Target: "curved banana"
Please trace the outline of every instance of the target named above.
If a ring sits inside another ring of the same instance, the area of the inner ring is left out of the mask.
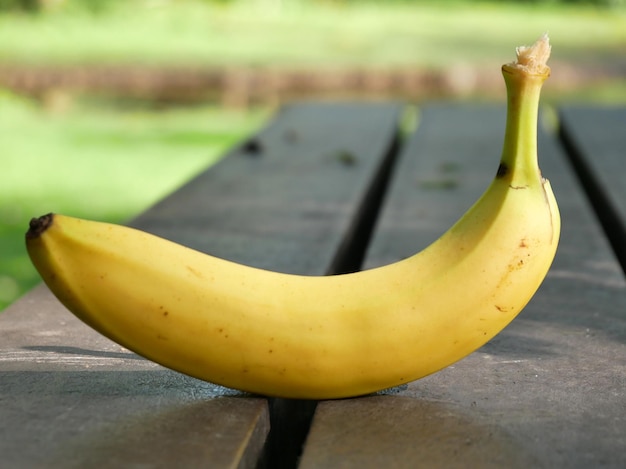
[[[353,274],[324,277],[297,276],[261,270],[212,257],[143,232],[124,227],[50,214],[33,220],[26,237],[29,256],[52,291],[81,320],[118,343],[162,365],[204,380],[259,394],[295,398],[336,398],[360,395],[412,381],[447,366],[474,351],[503,329],[530,300],[546,275],[556,251],[560,230],[559,212],[550,185],[539,173],[536,151],[536,130],[540,88],[550,71],[545,64],[550,49],[546,36],[530,48],[518,48],[518,62],[502,66],[508,92],[507,124],[501,163],[495,178],[482,197],[448,232],[426,249],[412,257],[390,265]]]

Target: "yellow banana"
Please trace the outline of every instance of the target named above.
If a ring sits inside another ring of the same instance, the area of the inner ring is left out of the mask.
[[[477,349],[504,328],[530,300],[543,280],[555,255],[561,228],[558,207],[549,184],[540,174],[536,150],[537,113],[541,86],[550,73],[545,64],[551,48],[545,35],[534,46],[517,49],[518,62],[502,66],[508,92],[506,132],[500,166],[494,179],[481,198],[451,229],[426,249],[412,257],[387,266],[356,273],[324,277],[290,275],[253,268],[216,258],[131,228],[50,214],[33,220],[26,236],[30,258],[51,290],[81,320],[118,343],[162,365],[204,380],[259,394],[295,398],[336,398],[360,395],[412,381],[446,367]]]

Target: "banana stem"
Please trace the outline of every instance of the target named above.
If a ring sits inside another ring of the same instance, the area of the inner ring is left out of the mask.
[[[503,66],[502,71],[507,91],[507,113],[506,128],[500,167],[498,171],[498,177],[506,177],[511,185],[520,186],[527,185],[537,181],[542,182],[537,157],[537,128],[539,101],[541,89],[544,82],[550,75],[550,69],[546,64],[550,54],[550,48],[548,36],[544,34],[533,46],[517,48],[517,61]]]

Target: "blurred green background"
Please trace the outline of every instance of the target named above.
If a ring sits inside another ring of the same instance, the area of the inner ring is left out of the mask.
[[[544,89],[544,105],[581,101],[614,105],[626,105],[626,8],[624,0],[566,1],[511,1],[308,0],[0,0],[0,311],[39,281],[22,245],[28,219],[51,211],[100,220],[125,222],[217,160],[228,149],[262,124],[281,102],[308,97],[366,99],[392,97],[417,102],[434,99],[503,101],[504,96],[499,67],[514,58],[514,46],[530,43],[547,30],[553,43],[552,76]],[[356,90],[345,83],[355,76],[368,85]],[[397,88],[398,77],[413,85]],[[309,87],[300,86],[305,77]]]

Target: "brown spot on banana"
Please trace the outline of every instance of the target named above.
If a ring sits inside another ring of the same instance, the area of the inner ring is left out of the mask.
[[[195,276],[201,279],[205,278],[204,277],[204,275],[199,271],[190,266],[186,266],[187,270]]]

